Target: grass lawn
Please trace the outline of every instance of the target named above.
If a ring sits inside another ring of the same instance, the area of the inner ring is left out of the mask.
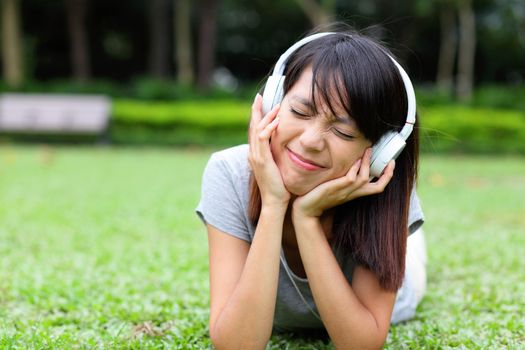
[[[207,331],[208,305],[207,242],[204,227],[193,213],[199,197],[201,174],[210,152],[196,150],[22,147],[5,145],[0,147],[0,349],[88,348],[147,349],[168,348],[197,349],[210,347]],[[388,349],[435,349],[454,348],[477,349],[525,349],[525,234],[525,158],[423,156],[422,160],[419,192],[427,218],[425,227],[429,249],[428,291],[415,320],[392,328],[386,345]],[[268,347],[272,349],[315,349],[332,347],[319,341],[307,341],[286,336],[274,336]]]

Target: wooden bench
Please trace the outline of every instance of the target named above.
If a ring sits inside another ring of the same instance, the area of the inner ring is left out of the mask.
[[[0,133],[23,134],[83,134],[102,135],[106,134],[109,123],[111,104],[108,97],[96,95],[69,95],[47,94],[2,94],[0,98]]]

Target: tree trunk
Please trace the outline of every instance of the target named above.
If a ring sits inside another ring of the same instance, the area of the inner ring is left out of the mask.
[[[169,75],[169,30],[169,12],[170,0],[149,0],[150,12],[149,22],[150,28],[149,32],[150,36],[149,68],[150,75],[158,79],[166,79]]]
[[[216,32],[217,12],[219,5],[219,0],[200,0],[199,40],[198,47],[198,87],[202,92],[206,92],[209,88],[212,73],[214,65],[215,46],[216,38]]]
[[[91,77],[91,70],[89,56],[90,56],[89,52],[88,35],[86,29],[86,17],[88,0],[65,0],[68,26],[68,31],[70,35],[71,63],[73,71],[73,76],[76,81],[80,83],[86,82]]]
[[[191,5],[190,0],[175,0],[174,9],[175,41],[175,60],[177,72],[177,81],[186,85],[192,85],[194,80],[192,54],[191,23],[190,19],[191,13]]]
[[[296,0],[297,3],[301,8],[309,19],[313,26],[320,26],[325,25],[335,18],[335,0],[322,0],[319,2],[315,0]]]
[[[2,51],[3,71],[4,77],[9,87],[15,88],[21,85],[23,81],[23,68],[22,64],[23,60],[22,53],[22,40],[20,20],[20,15],[19,0],[2,0]]]
[[[439,54],[438,67],[436,79],[436,83],[439,90],[449,95],[452,95],[454,67],[456,52],[456,47],[457,41],[456,39],[457,25],[455,17],[455,10],[450,6],[443,4],[440,10],[441,41]]]
[[[476,41],[475,18],[471,0],[464,0],[459,3],[459,16],[460,36],[458,62],[457,99],[467,103],[472,97],[475,50]]]

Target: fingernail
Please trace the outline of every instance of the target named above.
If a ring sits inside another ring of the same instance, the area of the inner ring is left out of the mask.
[[[259,93],[257,93],[254,99],[254,102],[257,101],[258,97],[261,96]]]
[[[362,160],[360,159],[362,158],[358,159],[356,163],[358,167],[360,167]]]

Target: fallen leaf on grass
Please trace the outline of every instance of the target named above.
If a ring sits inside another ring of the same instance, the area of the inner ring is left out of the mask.
[[[443,175],[439,173],[434,173],[430,175],[429,180],[430,184],[434,187],[443,187],[447,184]]]
[[[150,321],[146,321],[135,326],[132,330],[132,337],[139,337],[143,335],[152,336],[164,336],[167,331],[172,328],[173,325],[172,322],[168,322],[164,323],[161,327],[157,327],[153,325]]]
[[[39,159],[41,164],[45,166],[49,166],[53,164],[55,157],[54,151],[49,147],[44,145],[43,147],[42,145],[39,151]]]
[[[487,181],[481,178],[476,178],[470,177],[468,178],[467,179],[467,186],[470,188],[482,188],[487,186]]]

